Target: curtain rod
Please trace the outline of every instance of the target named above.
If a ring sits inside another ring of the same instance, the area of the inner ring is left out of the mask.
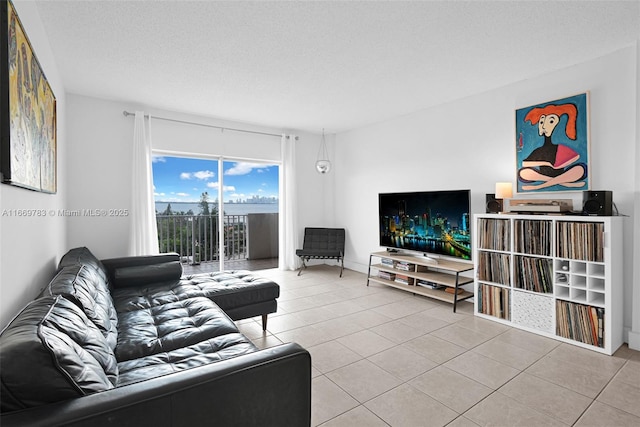
[[[234,128],[224,127],[213,125],[200,123],[167,118],[156,116],[152,116],[153,119],[155,119],[173,122],[214,128],[222,130],[222,131],[227,130],[268,136],[280,137],[284,136],[281,134],[277,134],[255,131]],[[122,114],[126,117],[131,116],[135,116],[135,114],[124,110]],[[144,115],[144,117],[149,118],[149,115]],[[296,141],[299,137],[295,137]],[[289,138],[289,136],[286,137]]]

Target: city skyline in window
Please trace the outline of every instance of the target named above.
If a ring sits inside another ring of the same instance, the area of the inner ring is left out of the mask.
[[[202,193],[207,192],[211,203],[218,199],[218,189],[220,185],[220,178],[218,174],[218,160],[154,155],[152,159],[152,165],[154,188],[154,202],[187,203],[199,203]],[[277,164],[234,161],[224,161],[223,168],[223,198],[226,203],[232,202],[236,203],[254,200],[277,199],[279,195],[278,182],[279,169]]]

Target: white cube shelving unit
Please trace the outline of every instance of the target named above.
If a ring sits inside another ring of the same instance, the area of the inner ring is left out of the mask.
[[[604,217],[561,215],[478,214],[474,216],[474,237],[475,311],[476,315],[606,354],[612,354],[623,344],[623,312],[622,217]]]

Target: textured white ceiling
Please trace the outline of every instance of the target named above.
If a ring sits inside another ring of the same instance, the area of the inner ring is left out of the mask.
[[[261,1],[37,1],[37,6],[67,92],[146,105],[152,107],[289,129],[336,132],[384,120],[522,80],[597,57],[636,42],[640,36],[640,0],[630,1],[411,1],[356,2],[352,1]]]

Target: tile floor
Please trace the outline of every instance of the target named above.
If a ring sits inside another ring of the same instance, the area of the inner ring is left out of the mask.
[[[475,317],[472,304],[463,302],[454,315],[451,305],[372,283],[367,288],[365,275],[347,269],[339,279],[337,267],[323,265],[309,268],[298,277],[295,272],[286,272],[275,269],[262,270],[258,273],[271,278],[282,286],[278,312],[269,316],[268,331],[263,334],[258,318],[238,322],[240,329],[262,348],[293,340],[307,348],[312,356],[312,426],[516,426],[640,426],[640,353],[624,346],[613,356],[608,356]]]

